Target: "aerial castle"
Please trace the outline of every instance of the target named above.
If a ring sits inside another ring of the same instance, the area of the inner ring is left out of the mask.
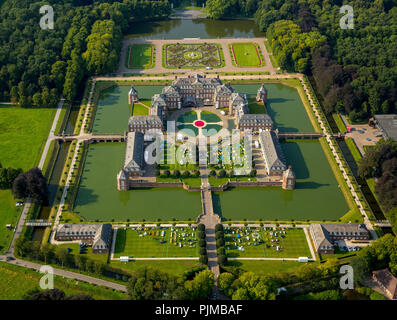
[[[249,114],[247,95],[236,92],[229,84],[223,84],[219,77],[213,78],[208,78],[204,75],[195,74],[187,77],[175,78],[171,85],[166,85],[160,94],[155,94],[152,98],[152,105],[149,115],[138,115],[130,117],[128,125],[127,145],[124,165],[117,176],[117,185],[119,190],[129,190],[131,181],[137,182],[144,173],[144,134],[148,131],[164,132],[168,111],[188,107],[195,107],[212,106],[218,109],[227,109],[230,115],[234,117],[236,127],[242,131],[249,130],[260,133],[259,139],[265,163],[267,176],[281,177],[283,189],[293,189],[295,185],[295,175],[291,168],[286,166],[283,154],[276,135],[272,132],[274,123],[268,114]],[[263,83],[257,92],[256,101],[265,105],[267,101],[267,91]],[[128,96],[128,102],[132,105],[139,101],[138,92],[132,86]]]

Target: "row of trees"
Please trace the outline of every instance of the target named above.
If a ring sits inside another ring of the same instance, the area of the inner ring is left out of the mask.
[[[0,165],[0,189],[11,189],[14,181],[17,177],[17,176],[23,172],[22,169],[7,168],[3,168],[1,162]]]
[[[214,274],[209,270],[203,270],[196,274],[192,280],[188,280],[180,276],[175,276],[156,269],[148,268],[142,268],[133,272],[127,286],[128,294],[131,300],[199,300],[206,299],[212,292],[214,285]]]
[[[386,141],[382,139],[374,147],[367,150],[363,158],[359,160],[358,169],[358,174],[363,178],[375,178],[375,192],[378,198],[380,204],[392,225],[396,233],[397,231],[397,142],[395,142],[390,139]]]
[[[207,0],[206,3],[207,12],[209,17],[215,19],[240,16],[252,16],[256,11],[258,7],[259,0]]]
[[[55,17],[54,30],[41,30],[39,23],[42,16],[39,11],[43,2],[31,0],[22,2],[18,0],[7,0],[0,9],[0,101],[9,101],[25,106],[33,104],[41,106],[52,106],[56,104],[61,93],[69,100],[73,100],[80,91],[80,85],[85,77],[100,73],[106,73],[115,69],[118,65],[122,34],[128,30],[130,20],[168,16],[171,11],[169,1],[141,1],[135,0],[109,1],[102,3],[102,1],[88,2],[67,0],[59,1],[52,1]]]

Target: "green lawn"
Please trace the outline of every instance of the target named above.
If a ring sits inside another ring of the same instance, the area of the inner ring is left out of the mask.
[[[332,116],[335,121],[336,124],[339,130],[342,134],[347,132],[347,129],[339,113],[333,113]]]
[[[251,43],[234,43],[229,46],[232,54],[232,58],[235,63],[238,67],[259,67],[265,65],[264,60],[259,48],[257,44]]]
[[[266,106],[262,103],[260,103],[256,102],[256,98],[249,98],[249,105],[248,103],[249,112],[252,114],[266,114]]]
[[[149,113],[149,109],[144,106],[143,106],[140,104],[134,104],[133,111],[133,116],[138,115],[148,115]]]
[[[178,117],[177,122],[184,123],[191,123],[198,119],[196,111],[192,111],[194,110],[187,112]]]
[[[37,165],[40,159],[42,149],[48,136],[56,110],[56,108],[37,108],[39,107],[23,108],[6,105],[0,105],[0,163],[5,167],[21,168],[26,171]],[[5,228],[6,223],[15,225],[21,211],[15,207],[15,202],[10,190],[0,190],[0,253],[3,253],[7,248],[13,232]]]
[[[194,260],[139,260],[135,261],[130,261],[126,263],[125,262],[113,261],[111,262],[111,266],[123,269],[128,272],[136,270],[140,268],[147,267],[157,269],[170,274],[179,276],[183,274],[183,273],[201,265],[198,261]]]
[[[92,247],[87,247],[87,252],[81,255],[91,260],[99,261],[103,263],[107,263],[109,254],[98,254],[92,253]],[[60,245],[57,246],[62,247],[66,249],[69,248],[70,250],[70,254],[76,255],[80,255],[80,245],[77,243],[69,243]]]
[[[355,161],[358,162],[362,157],[362,156],[355,143],[353,139],[352,138],[348,138],[346,139],[345,140],[346,144],[348,147]]]
[[[264,275],[273,273],[278,272],[287,272],[292,271],[300,267],[303,264],[296,261],[263,261],[241,260],[228,260],[228,266],[238,267],[248,272],[253,272],[259,275]]]
[[[203,119],[204,121],[209,123],[214,122],[214,123],[219,122],[221,121],[220,117],[214,113],[213,113],[209,111],[204,110],[203,112],[202,110],[200,116],[202,121]]]
[[[41,154],[40,152],[44,146],[56,112],[56,108],[41,108],[37,107],[23,108],[6,105],[0,105],[0,163],[5,167],[21,168],[25,171],[37,165],[40,159]]]
[[[138,44],[130,46],[129,45],[127,58],[128,59],[127,64],[127,68],[134,69],[146,69],[153,68],[155,64],[154,55],[154,50],[155,50],[153,45],[143,44]]]
[[[22,300],[27,292],[34,289],[39,288],[39,281],[43,275],[35,271],[21,267],[2,263],[0,263],[0,300]],[[93,296],[97,300],[123,300],[127,298],[126,294],[102,287],[97,286],[70,279],[65,279],[61,277],[55,276],[54,283],[55,288],[59,289],[65,292],[66,295],[72,295],[85,294]]]
[[[263,230],[263,228],[248,229],[248,228],[239,229],[235,228],[226,228],[225,238],[227,253],[228,257],[258,257],[295,258],[302,256],[310,256],[310,252],[303,229],[279,230],[275,231]],[[279,246],[281,250],[277,252],[276,247]],[[238,248],[244,249],[239,251]],[[277,237],[275,234],[277,231]]]
[[[198,240],[196,232],[191,228],[162,228],[156,227],[154,228],[144,228],[143,230],[129,229],[118,229],[114,257],[117,258],[121,256],[140,257],[194,257],[198,256]]]

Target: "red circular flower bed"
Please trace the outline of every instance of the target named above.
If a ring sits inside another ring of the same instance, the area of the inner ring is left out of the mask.
[[[193,125],[199,128],[204,127],[206,125],[204,121],[200,120],[196,120],[193,124],[195,124]]]

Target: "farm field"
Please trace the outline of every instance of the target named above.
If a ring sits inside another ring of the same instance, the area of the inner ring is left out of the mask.
[[[153,68],[155,64],[154,53],[154,46],[146,44],[136,44],[128,47],[128,55],[127,68],[132,69],[148,69]]]
[[[157,227],[155,228],[139,228],[143,230],[137,230],[136,228],[124,229],[118,229],[114,257],[117,258],[121,256],[140,257],[194,257],[198,256],[198,240],[196,230],[191,228],[163,228]]]
[[[39,288],[40,279],[43,275],[38,272],[32,270],[17,266],[4,263],[0,263],[0,300],[23,300],[27,292],[34,289]],[[128,297],[123,293],[77,281],[70,279],[65,279],[61,277],[55,276],[54,281],[54,287],[63,291],[64,291],[67,296],[72,295],[85,294],[93,296],[94,299],[99,300],[123,300]]]
[[[229,45],[232,55],[232,59],[238,67],[257,67],[264,66],[264,59],[259,50],[259,47],[254,43],[234,43]]]
[[[138,189],[126,191],[118,191],[116,187],[116,176],[123,164],[125,149],[125,144],[121,143],[100,143],[90,145],[76,198],[74,211],[89,221],[94,221],[97,219],[103,221],[109,221],[114,218],[117,221],[125,221],[128,219],[132,221],[142,221],[144,218],[147,221],[157,221],[157,219],[170,220],[174,218],[179,220],[194,219],[201,213],[201,201],[199,192],[188,192],[180,188],[164,188]]]
[[[295,190],[284,190],[274,187],[259,188],[249,187],[240,187],[221,192],[213,192],[214,211],[221,215],[223,219],[241,220],[241,213],[244,213],[243,217],[250,220],[288,220],[295,219],[320,221],[324,219],[329,220],[336,220],[343,216],[350,209],[339,187],[335,177],[319,142],[315,141],[303,141],[296,140],[280,143],[289,165],[291,164],[297,178]]]
[[[297,258],[301,256],[311,257],[310,252],[303,229],[271,230],[265,230],[262,228],[225,228],[225,246],[228,257],[242,257],[275,258]]]
[[[56,108],[40,108],[36,107],[24,108],[7,105],[0,105],[0,162],[3,167],[7,167],[20,168],[26,171],[37,165],[40,159],[42,149],[48,136],[56,112]],[[7,248],[13,232],[5,228],[5,224],[10,224],[15,225],[21,210],[15,207],[15,201],[10,190],[0,190],[0,253],[3,253]]]

